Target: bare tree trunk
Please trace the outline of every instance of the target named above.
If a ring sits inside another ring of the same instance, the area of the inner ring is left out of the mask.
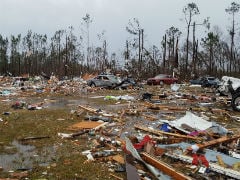
[[[103,54],[104,66],[107,66],[107,60],[106,55],[107,54],[106,50],[107,52],[106,47],[106,40],[104,40],[103,49]]]
[[[18,61],[18,74],[21,75],[21,58],[19,54]]]
[[[196,72],[198,73],[200,72],[197,72],[197,69],[196,67],[199,62],[198,61],[198,39],[197,42],[195,44],[195,54],[194,61],[195,59],[195,64],[194,69],[195,67],[194,72],[195,74]]]
[[[139,36],[139,40],[138,38],[139,42],[139,63],[138,61],[139,65],[138,72],[142,71],[140,70],[141,68],[141,30],[139,30],[138,34]]]
[[[173,35],[172,40],[172,51],[171,55],[172,59],[174,59],[175,53],[175,37]],[[173,65],[174,67],[174,62]]]
[[[189,72],[188,71],[188,60],[189,46],[189,38],[190,28],[190,24],[189,22],[187,29],[187,33],[186,48],[186,54],[185,69],[185,73]]]
[[[195,27],[196,25],[194,21],[193,26],[193,45],[192,60],[193,67],[192,71],[193,69],[193,74],[197,73],[196,72],[196,64],[195,53],[196,53],[195,46],[196,48],[195,43],[196,45],[195,40]]]
[[[171,57],[171,38],[169,38],[168,49],[168,56],[167,67],[167,71],[170,71],[170,67]]]
[[[163,70],[165,73],[166,61],[166,52],[167,46],[166,48],[167,44],[166,34],[165,33],[164,40],[164,45],[163,58]]]
[[[232,67],[234,63],[234,43],[235,29],[235,24],[234,13],[233,15],[232,26],[232,30],[230,31],[231,39],[230,55],[230,62],[229,69],[231,75],[232,72]]]
[[[128,41],[126,41],[126,47],[125,60],[129,60],[129,48]]]
[[[141,29],[141,41],[142,39],[141,46],[141,60],[140,69],[142,72],[142,68],[143,64],[142,65],[143,61],[143,56],[144,42],[144,31],[145,30]]]
[[[68,38],[66,34],[66,43],[65,47],[66,49],[65,58],[64,71],[65,71],[64,74],[66,76],[68,76]]]
[[[176,43],[176,47],[175,50],[176,48],[175,53],[175,59],[174,57],[175,61],[174,66],[176,68],[178,68],[179,63],[178,60],[178,39],[177,37]]]

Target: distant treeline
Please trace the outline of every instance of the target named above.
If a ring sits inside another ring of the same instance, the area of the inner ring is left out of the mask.
[[[132,35],[123,46],[121,54],[109,53],[108,46],[104,31],[98,35],[100,46],[90,46],[89,28],[91,27],[92,20],[89,14],[82,18],[82,36],[78,37],[74,34],[74,28],[70,27],[66,30],[59,30],[50,38],[45,34],[38,34],[29,30],[25,36],[21,34],[5,37],[0,34],[0,75],[6,75],[19,76],[26,74],[31,76],[38,75],[43,73],[47,75],[54,74],[60,78],[67,76],[69,77],[80,76],[85,73],[102,72],[109,68],[113,72],[131,74],[134,78],[143,79],[157,74],[164,73],[172,74],[173,72],[182,79],[188,79],[194,76],[207,75],[217,76],[228,75],[238,77],[240,74],[240,44],[235,42],[238,37],[236,17],[239,16],[240,5],[234,2],[222,13],[227,13],[232,19],[229,24],[231,28],[227,29],[228,34],[225,36],[217,26],[210,28],[210,18],[207,18],[201,22],[194,21],[200,13],[198,6],[194,3],[190,3],[183,7],[183,14],[185,18],[182,22],[186,24],[186,37],[181,36],[183,34],[177,27],[171,26],[159,41],[159,45],[154,45],[151,47],[147,47],[144,42],[146,42],[144,29],[140,24],[137,18],[130,19],[125,29]],[[196,32],[196,28],[202,28],[206,31],[200,39]]]

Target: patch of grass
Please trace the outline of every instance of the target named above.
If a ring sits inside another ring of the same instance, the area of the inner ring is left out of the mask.
[[[42,172],[47,172],[47,174],[43,177],[50,179],[54,178],[59,179],[73,179],[77,178],[88,179],[109,179],[109,173],[107,167],[104,167],[104,165],[100,163],[95,162],[91,162],[83,163],[87,160],[86,159],[85,157],[79,154],[73,154],[69,157],[64,156],[64,154],[62,154],[63,156],[53,165],[53,164],[47,167],[41,167],[33,170],[32,174],[31,174],[30,178],[37,178],[41,176],[42,176]]]
[[[14,154],[17,150],[12,143],[15,139],[16,140],[25,145],[32,145],[35,147],[34,152],[37,156],[32,156],[28,158],[32,163],[32,171],[29,171],[29,179],[36,179],[40,178],[51,179],[85,179],[89,180],[94,179],[112,179],[105,163],[97,162],[91,162],[85,163],[86,157],[80,153],[86,149],[90,149],[87,135],[80,136],[72,140],[70,139],[61,139],[58,135],[59,132],[66,133],[73,133],[66,128],[73,124],[83,120],[86,112],[82,113],[79,118],[76,114],[71,114],[70,110],[74,108],[78,109],[76,105],[72,107],[63,107],[55,109],[49,108],[45,108],[41,110],[13,109],[11,107],[11,103],[6,103],[0,102],[1,108],[1,113],[0,117],[4,120],[0,124],[0,129],[1,133],[0,140],[0,154]],[[62,98],[71,100],[82,99],[90,105],[94,107],[104,108],[107,104],[112,104],[113,102],[104,100],[103,97],[97,100],[86,97],[79,97],[56,95],[58,96],[51,96],[47,95],[37,99],[38,102],[42,99],[57,99]],[[15,158],[13,163],[21,164],[27,163],[24,155],[18,155],[20,156]],[[20,141],[22,139],[28,137],[41,137],[44,136],[50,136],[48,138]],[[0,172],[0,177],[3,178],[9,177],[9,174],[4,172]],[[34,96],[26,97],[26,101],[34,102]],[[3,115],[4,112],[10,112],[10,115]],[[117,176],[125,177],[124,173]],[[11,151],[6,149],[6,147],[10,147]],[[104,92],[108,94],[112,92]]]

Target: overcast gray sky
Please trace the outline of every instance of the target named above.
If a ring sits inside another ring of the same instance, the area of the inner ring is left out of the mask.
[[[129,19],[137,18],[145,31],[146,37],[146,45],[155,45],[159,46],[162,37],[167,29],[172,26],[179,28],[184,34],[186,30],[185,23],[179,19],[183,18],[182,8],[192,2],[196,3],[200,11],[200,15],[197,17],[199,22],[205,18],[210,17],[211,26],[216,25],[220,26],[223,32],[227,34],[226,28],[231,24],[230,17],[225,11],[225,8],[229,7],[232,1],[228,0],[194,0],[190,1],[184,0],[0,0],[0,35],[7,36],[19,34],[25,35],[29,29],[36,33],[47,34],[50,38],[57,30],[66,29],[70,26],[74,27],[76,32],[80,30],[82,18],[88,13],[92,16],[93,21],[90,27],[90,41],[94,43],[98,33],[100,33],[104,30],[106,31],[105,36],[108,43],[108,47],[117,52],[119,49],[123,49],[126,39],[131,36],[126,32],[125,28],[128,23]],[[234,2],[240,3],[238,0]]]

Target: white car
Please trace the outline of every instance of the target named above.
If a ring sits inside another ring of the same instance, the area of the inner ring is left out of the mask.
[[[115,86],[120,83],[122,82],[117,78],[117,76],[110,74],[101,74],[91,79],[87,80],[87,84],[92,87],[102,87],[111,88]]]

